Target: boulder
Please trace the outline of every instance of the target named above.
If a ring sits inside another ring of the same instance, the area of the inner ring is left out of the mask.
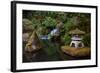
[[[80,57],[78,58],[86,57],[90,57],[91,53],[91,49],[87,47],[80,48],[76,48],[68,46],[62,46],[61,49],[64,53],[74,57]]]
[[[42,44],[36,32],[34,30],[33,32],[29,39],[27,45],[26,43],[25,51],[32,52],[33,52],[42,48]]]

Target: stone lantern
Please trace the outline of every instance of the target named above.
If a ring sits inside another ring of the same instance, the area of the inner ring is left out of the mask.
[[[79,30],[77,27],[76,29],[69,32],[70,35],[72,35],[70,46],[76,48],[83,48],[84,47],[84,43],[82,41],[82,35],[86,34],[84,33],[86,32]]]

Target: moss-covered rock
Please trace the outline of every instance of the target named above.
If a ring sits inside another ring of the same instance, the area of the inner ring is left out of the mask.
[[[81,48],[75,48],[68,46],[62,46],[61,49],[63,52],[71,56],[76,57],[82,57],[80,58],[85,57],[90,57],[91,51],[91,49],[87,47]]]
[[[32,22],[31,21],[27,19],[23,19],[22,21],[23,25],[23,32],[28,31],[33,31],[34,28]]]
[[[27,45],[26,43],[25,51],[32,52],[38,50],[42,48],[42,44],[38,36],[34,30],[33,32],[29,39]]]

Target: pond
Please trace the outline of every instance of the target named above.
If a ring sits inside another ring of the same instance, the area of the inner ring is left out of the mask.
[[[48,61],[57,61],[62,60],[59,53],[60,49],[60,48],[59,44],[51,42],[49,39],[42,37],[41,42],[42,40],[42,44],[44,44],[44,47],[36,53],[35,57],[33,56],[34,57],[30,59],[32,60],[27,60],[26,56],[23,54],[23,62],[35,62]],[[26,44],[24,44],[23,49],[25,45]]]
[[[26,62],[38,62],[51,61],[58,61],[71,60],[77,60],[81,58],[76,58],[64,53],[61,49],[61,45],[62,44],[51,41],[51,38],[50,40],[46,34],[45,36],[41,36],[40,39],[41,43],[43,44],[43,48],[42,48],[39,50],[35,52],[31,55],[32,54],[26,54],[32,57],[29,59],[27,57],[24,53],[24,50],[26,43],[23,42],[23,60],[24,64]]]

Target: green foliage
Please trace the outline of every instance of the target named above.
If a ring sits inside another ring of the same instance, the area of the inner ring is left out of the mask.
[[[47,35],[48,33],[48,29],[45,27],[38,27],[37,31],[38,35]]]
[[[32,21],[31,19],[33,27],[36,28],[40,25],[40,23],[37,19],[33,18],[32,17]]]
[[[56,20],[50,17],[45,17],[44,21],[41,23],[46,27],[55,27],[57,23]]]
[[[79,13],[65,12],[61,12],[45,11],[33,11],[23,10],[23,18],[24,18],[28,19],[32,21],[32,24],[33,28],[37,30],[38,35],[42,35],[49,34],[50,32],[51,27],[53,29],[57,27],[55,26],[59,23],[56,22],[61,21],[63,24],[63,28],[61,30],[61,40],[62,38],[64,42],[69,45],[69,44],[71,40],[71,38],[68,34],[68,32],[75,29],[75,28],[79,28],[81,30],[86,32],[85,36],[84,37],[83,42],[84,42],[86,46],[90,46],[91,42],[90,39],[91,35],[90,37],[91,23],[90,24],[91,20],[91,15],[88,13]],[[88,33],[90,34],[87,34]]]
[[[78,28],[82,28],[80,29],[86,32],[86,33],[90,33],[91,31],[90,32],[91,28],[91,25],[90,18],[91,20],[90,16],[91,18],[90,14],[81,14],[80,17],[80,22],[78,26]]]
[[[91,40],[90,33],[86,34],[83,38],[83,42],[85,45],[86,46],[90,47],[91,45]]]
[[[63,38],[64,43],[67,45],[69,45],[71,41],[71,37],[67,34],[65,34]]]
[[[76,18],[69,18],[68,21],[66,21],[64,25],[64,30],[65,28],[66,32],[68,32],[73,29],[76,28],[75,24],[74,23],[74,19]]]

